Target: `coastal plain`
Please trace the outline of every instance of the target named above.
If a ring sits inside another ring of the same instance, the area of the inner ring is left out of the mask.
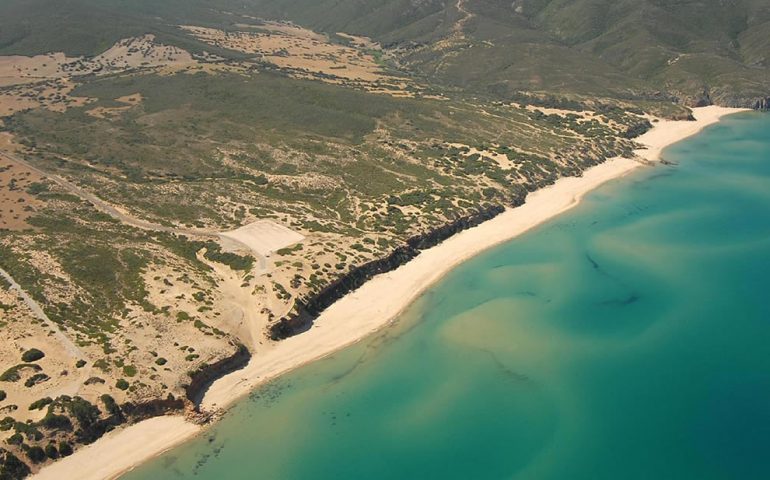
[[[663,148],[698,133],[702,129],[719,121],[722,116],[744,110],[715,107],[694,109],[695,121],[664,122],[638,139],[644,148],[637,151],[639,159],[615,158],[588,170],[580,177],[559,179],[555,184],[530,195],[524,205],[511,209],[480,225],[464,231],[439,245],[423,252],[415,259],[395,270],[375,277],[360,288],[338,301],[318,317],[309,331],[278,343],[241,369],[214,382],[200,403],[206,409],[222,409],[230,406],[238,399],[278,376],[360,340],[388,324],[427,289],[455,266],[485,250],[513,238],[575,206],[586,193],[599,186],[645,165],[644,161],[654,164],[660,161]],[[201,428],[190,428],[182,416],[138,423],[112,435],[111,441],[93,445],[44,469],[35,478],[52,479],[78,475],[85,479],[114,478],[126,471],[202,432]],[[154,438],[152,444],[138,445],[136,439]]]

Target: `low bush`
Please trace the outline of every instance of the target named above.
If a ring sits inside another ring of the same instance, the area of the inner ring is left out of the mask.
[[[70,455],[74,452],[70,444],[66,442],[62,441],[59,444],[58,450],[60,455],[60,456],[65,457]]]
[[[31,446],[26,452],[29,459],[34,463],[39,463],[45,461],[47,457],[45,451],[41,447],[37,446]]]
[[[51,378],[46,374],[40,373],[35,374],[25,381],[24,385],[29,388],[49,380]]]
[[[50,459],[55,459],[59,457],[59,453],[58,450],[54,444],[50,443],[45,448],[45,452],[46,456]]]
[[[29,405],[29,410],[40,410],[46,406],[52,403],[53,401],[51,397],[46,397],[35,401]]]
[[[45,353],[40,350],[35,348],[31,348],[23,353],[21,357],[22,361],[27,363],[36,361],[41,359],[45,357]]]
[[[0,375],[0,381],[13,382],[20,380],[21,376],[21,370],[29,369],[38,372],[43,369],[39,365],[26,363],[14,366],[8,369]]]

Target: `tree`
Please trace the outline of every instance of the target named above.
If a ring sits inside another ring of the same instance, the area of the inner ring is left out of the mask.
[[[60,456],[65,457],[70,455],[74,452],[70,444],[66,442],[62,441],[59,444],[58,450],[60,455]]]
[[[59,457],[59,453],[57,448],[56,447],[53,443],[49,443],[46,447],[45,449],[45,453],[47,457],[51,459],[55,459]]]
[[[47,457],[45,451],[41,447],[37,446],[32,446],[27,449],[27,455],[33,463],[39,463],[46,460]]]

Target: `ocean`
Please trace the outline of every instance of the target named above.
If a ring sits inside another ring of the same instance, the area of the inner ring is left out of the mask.
[[[505,244],[463,263],[427,292],[389,328],[327,358],[297,370],[253,392],[200,437],[123,476],[125,480],[188,479],[310,480],[319,479],[535,479],[539,480],[770,479],[770,114],[747,113],[730,116],[698,135],[667,149],[663,157],[672,164],[639,169],[590,193],[578,207]]]

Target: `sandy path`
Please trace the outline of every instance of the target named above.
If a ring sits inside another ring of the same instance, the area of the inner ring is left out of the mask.
[[[67,395],[74,396],[79,392],[85,380],[90,377],[93,367],[93,363],[90,357],[83,352],[64,332],[57,323],[51,321],[40,306],[15,280],[8,272],[0,267],[0,276],[10,284],[10,289],[18,295],[36,317],[44,322],[53,334],[53,338],[57,340],[66,353],[72,358],[72,365],[78,360],[88,360],[87,364],[84,368],[76,369],[73,375],[69,376],[70,380],[63,383],[58,389],[46,391],[47,396],[54,398],[63,395]],[[27,400],[31,401],[36,398],[31,397]]]
[[[54,333],[55,337],[71,357],[76,360],[89,358],[79,347],[75,345],[67,335],[60,329],[58,324],[50,320],[40,306],[15,280],[8,272],[0,267],[0,276],[6,280],[11,285],[11,289],[17,293],[31,310],[35,316],[44,321]]]
[[[585,172],[582,177],[562,178],[553,185],[529,195],[524,205],[507,211],[491,220],[453,236],[439,245],[423,252],[413,260],[394,271],[377,276],[327,309],[308,332],[280,342],[252,359],[246,367],[215,382],[203,398],[203,407],[224,408],[263,382],[360,340],[367,335],[385,326],[429,287],[457,265],[485,250],[509,240],[578,204],[584,195],[605,182],[624,175],[640,166],[643,161],[657,161],[665,147],[690,136],[718,121],[720,117],[743,110],[717,107],[695,108],[696,122],[659,121],[652,130],[636,140],[648,148],[638,151],[639,161],[620,158],[610,160]],[[34,479],[77,478],[81,480],[97,480],[115,477],[156,455],[195,435],[201,428],[183,422],[182,417],[164,417],[140,423],[118,431],[65,459],[46,467]],[[158,422],[164,422],[165,428],[158,428]]]

